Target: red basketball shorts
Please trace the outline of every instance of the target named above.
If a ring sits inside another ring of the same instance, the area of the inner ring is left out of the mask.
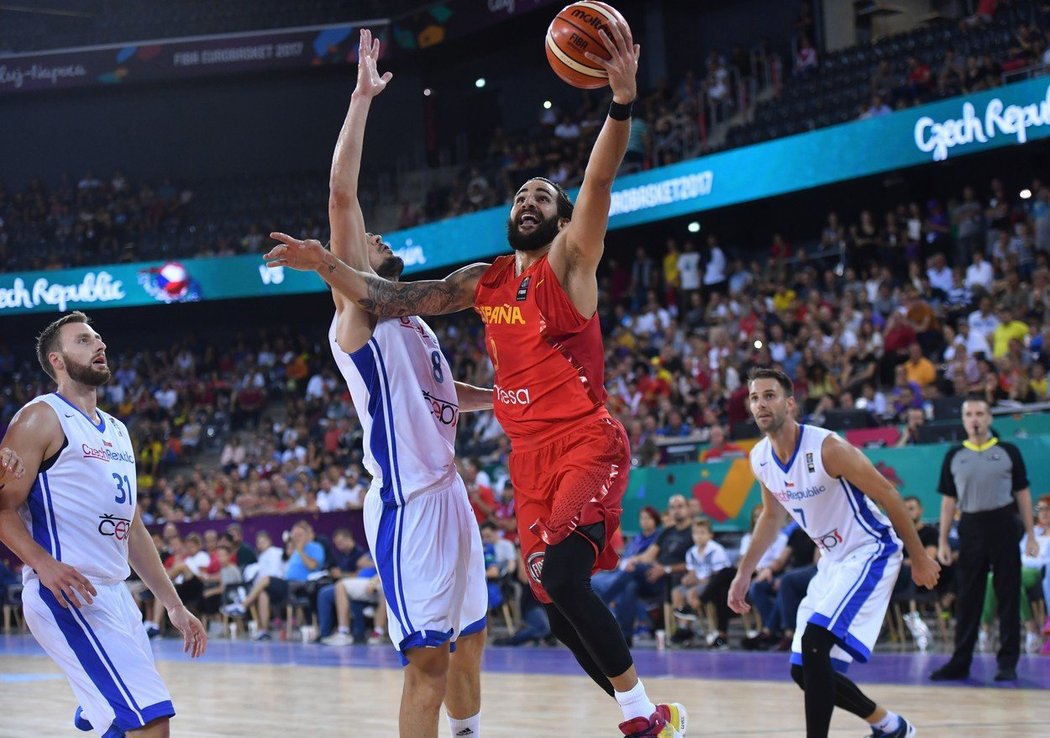
[[[592,536],[584,535],[595,545],[596,557],[593,572],[616,567],[618,556],[609,543],[620,524],[621,503],[626,490],[631,459],[628,439],[622,424],[609,417],[605,417],[566,433],[563,437],[535,449],[512,451],[509,459],[510,475],[514,490],[520,544],[533,592],[542,603],[551,603],[541,584],[543,560],[547,545],[557,544],[579,529],[604,523],[604,533],[600,551]]]

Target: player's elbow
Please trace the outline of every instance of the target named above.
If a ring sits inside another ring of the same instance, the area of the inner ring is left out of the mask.
[[[329,207],[329,211],[344,211],[353,205],[357,200],[356,189],[343,186],[333,182],[330,188]]]

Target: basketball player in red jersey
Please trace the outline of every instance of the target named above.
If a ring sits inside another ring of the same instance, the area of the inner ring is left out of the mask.
[[[473,307],[486,325],[486,344],[495,370],[494,411],[512,443],[510,472],[515,491],[519,532],[532,588],[548,612],[552,632],[570,648],[587,674],[619,702],[625,718],[619,727],[628,738],[679,738],[685,734],[686,712],[680,704],[653,705],[638,678],[629,649],[614,617],[589,586],[593,571],[615,567],[617,557],[608,542],[618,527],[630,463],[627,435],[605,408],[603,349],[597,313],[597,267],[603,253],[613,181],[627,146],[639,53],[624,19],[606,5],[608,21],[600,35],[612,58],[587,57],[607,70],[614,101],[593,149],[575,207],[561,187],[541,177],[528,180],[514,196],[506,233],[515,253],[497,258],[493,264],[472,264],[439,281],[389,282],[373,274],[354,270],[314,241],[301,241],[280,233],[270,234],[281,243],[265,256],[270,265],[315,270],[335,289],[375,315],[443,314]]]

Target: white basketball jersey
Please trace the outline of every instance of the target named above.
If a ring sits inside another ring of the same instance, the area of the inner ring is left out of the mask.
[[[844,479],[832,477],[825,470],[822,459],[822,443],[833,431],[801,424],[797,447],[785,465],[775,455],[768,437],[762,439],[751,451],[750,460],[754,474],[791,515],[829,560],[841,560],[862,546],[885,546],[884,554],[899,550],[901,545],[887,518],[868,497]]]
[[[129,576],[128,539],[137,501],[135,456],[128,431],[123,422],[98,409],[99,425],[95,424],[84,412],[57,393],[37,397],[28,404],[45,403],[55,411],[67,442],[48,467],[39,472],[26,501],[18,513],[36,542],[58,560],[71,566],[93,581],[110,584],[123,581]],[[24,582],[37,577],[36,573],[26,567],[23,573]]]
[[[449,366],[442,353],[435,334],[420,317],[379,319],[371,338],[363,347],[351,354],[344,352],[337,343],[335,317],[329,331],[331,351],[348,387],[363,429],[364,463],[372,478],[372,488],[379,490],[382,501],[389,505],[403,505],[415,495],[449,479],[455,473],[454,444],[459,416],[458,397]]]

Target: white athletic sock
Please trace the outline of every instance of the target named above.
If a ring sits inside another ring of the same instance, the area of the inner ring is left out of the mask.
[[[900,717],[888,709],[886,715],[882,720],[871,724],[873,728],[883,732],[888,732],[897,729],[899,724]]]
[[[614,691],[614,695],[623,712],[625,721],[640,717],[648,719],[655,713],[656,708],[647,695],[643,683],[639,680],[633,689],[625,692]]]
[[[449,714],[448,721],[453,738],[480,738],[480,712],[473,716],[462,720],[454,719]]]

